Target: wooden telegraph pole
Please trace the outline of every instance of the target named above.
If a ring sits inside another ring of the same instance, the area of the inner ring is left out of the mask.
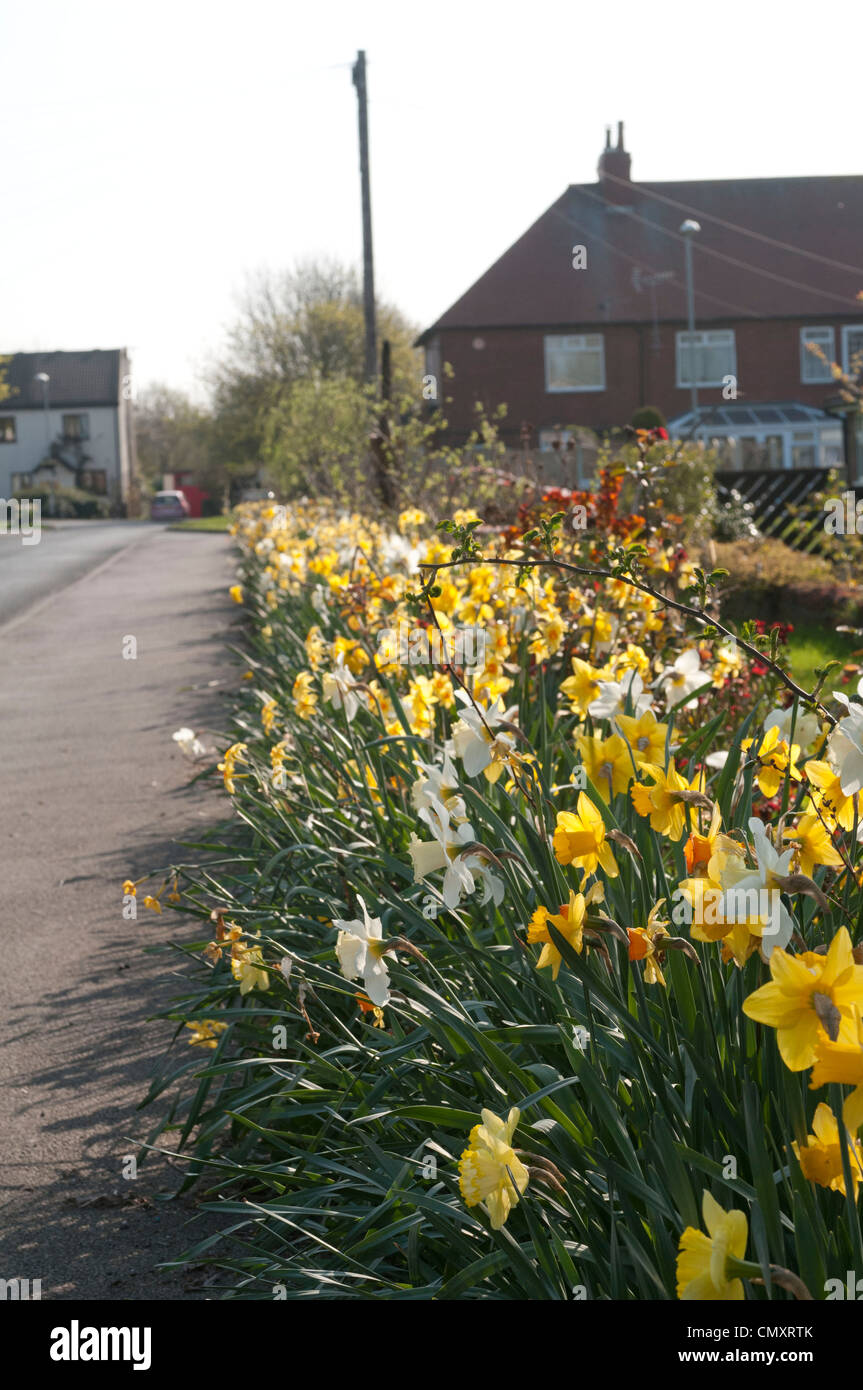
[[[352,72],[353,83],[357,90],[358,102],[360,163],[362,200],[363,242],[363,285],[365,332],[365,377],[370,384],[377,384],[377,362],[374,279],[369,171],[366,71],[365,50],[359,50]]]

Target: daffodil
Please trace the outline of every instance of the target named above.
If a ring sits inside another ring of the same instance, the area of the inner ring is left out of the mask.
[[[852,1031],[852,1036],[834,1041],[823,1036],[816,1042],[816,1058],[810,1079],[810,1089],[816,1089],[827,1083],[835,1083],[853,1086],[852,1093],[845,1098],[843,1109],[843,1122],[850,1133],[855,1134],[863,1124],[863,1015],[858,1007],[855,1012],[856,1029]]]
[[[192,1020],[184,1026],[192,1031],[192,1036],[186,1040],[192,1046],[200,1046],[212,1049],[216,1048],[218,1041],[218,1035],[226,1029],[228,1025],[224,1022],[208,1019],[203,1020]]]
[[[543,906],[538,907],[532,917],[528,929],[528,943],[543,943],[543,947],[535,967],[541,969],[551,967],[553,980],[557,980],[563,957],[548,932],[548,922],[552,924],[574,950],[580,955],[583,948],[583,926],[586,908],[584,896],[571,890],[568,903],[560,907],[559,913],[553,915]]]
[[[616,716],[614,724],[628,744],[636,765],[651,764],[665,766],[668,725],[658,722],[652,709],[647,709],[638,718],[621,714]]]
[[[625,792],[634,775],[632,755],[624,740],[618,735],[614,734],[605,739],[597,736],[582,735],[576,737],[576,744],[586,775],[607,805],[613,795]]]
[[[646,927],[628,928],[630,961],[645,960],[644,977],[646,983],[666,985],[661,965],[663,943],[669,936],[666,924],[660,920],[660,914],[666,899],[660,899],[649,912]]]
[[[842,792],[846,795],[858,794],[863,786],[863,705],[857,701],[851,702],[843,692],[832,691],[834,698],[844,706],[847,712],[845,717],[840,720],[831,734],[828,743],[828,757],[837,767]]]
[[[821,814],[829,825],[835,824],[847,831],[852,831],[858,799],[858,793],[847,793],[843,790],[838,772],[826,761],[814,759],[806,762],[804,769],[807,778],[813,787],[812,798]]]
[[[805,1070],[816,1062],[818,1043],[824,1040],[853,1042],[855,1023],[854,1008],[863,1005],[863,966],[855,963],[851,940],[846,927],[840,927],[825,955],[807,951],[794,957],[778,946],[771,952],[769,960],[772,979],[744,1000],[743,1011],[749,1018],[776,1029],[779,1051],[787,1067],[793,1071]]]
[[[594,667],[580,658],[575,657],[571,660],[573,674],[562,682],[560,688],[561,692],[570,702],[572,710],[582,715],[586,714],[590,703],[600,694],[600,674]]]
[[[695,648],[688,648],[677,657],[673,663],[664,670],[656,682],[663,694],[668,710],[681,703],[704,683],[704,676],[698,652]],[[689,701],[687,707],[696,702]]]
[[[244,944],[238,939],[231,948],[231,969],[234,979],[239,983],[241,995],[245,995],[255,988],[265,991],[269,988],[269,976],[264,963],[260,946]]]
[[[670,764],[667,770],[656,764],[645,763],[639,768],[640,775],[650,777],[653,785],[648,786],[640,782],[633,784],[630,794],[633,804],[638,814],[649,818],[651,827],[673,841],[679,840],[686,827],[686,802],[691,799],[690,793],[703,793],[704,773],[696,773],[691,784]]]
[[[829,833],[818,815],[812,813],[801,816],[796,825],[784,831],[783,838],[796,843],[800,872],[811,878],[816,865],[835,867],[843,865],[842,857],[832,845]]]
[[[332,672],[324,673],[322,681],[323,698],[337,710],[343,710],[349,724],[353,720],[359,707],[359,696],[353,688],[356,684],[353,673],[345,664],[344,654],[342,652],[338,657]]]
[[[233,601],[239,604],[243,604],[243,590],[241,585],[237,584],[229,587],[229,595]]]
[[[385,959],[386,946],[382,939],[382,924],[380,918],[370,918],[364,900],[359,895],[357,899],[362,912],[362,919],[344,920],[335,918],[332,924],[340,930],[336,944],[336,952],[342,973],[346,979],[353,980],[362,977],[365,991],[373,1005],[381,1007],[390,1001],[389,976]]]
[[[846,1190],[839,1125],[833,1112],[828,1105],[822,1102],[818,1106],[815,1113],[812,1132],[803,1145],[793,1144],[793,1148],[804,1174],[810,1181],[846,1195]],[[848,1133],[846,1137],[854,1196],[856,1200],[863,1170],[863,1146]]]
[[[773,725],[764,734],[759,746],[752,754],[756,766],[755,779],[763,797],[772,798],[776,795],[786,776],[799,782],[801,774],[796,762],[800,750],[797,744],[790,747],[784,740],[780,739],[778,725]],[[753,748],[754,740],[744,739],[741,746],[745,751]]]
[[[453,731],[453,745],[456,756],[462,761],[466,776],[471,777],[483,772],[487,780],[493,783],[497,781],[506,765],[515,759],[515,734],[500,725],[512,723],[517,713],[517,706],[504,710],[498,700],[480,712],[466,691],[458,691],[456,697],[467,705]]]
[[[677,1298],[689,1301],[742,1301],[744,1296],[743,1282],[728,1269],[729,1258],[742,1262],[745,1255],[748,1236],[748,1225],[745,1213],[738,1210],[725,1211],[705,1189],[702,1201],[702,1215],[707,1234],[688,1226],[681,1236],[677,1261]]]
[[[588,876],[595,873],[600,865],[608,877],[617,877],[618,871],[610,845],[607,840],[605,825],[601,814],[585,793],[581,792],[578,799],[577,812],[558,812],[556,825],[553,837],[553,849],[558,862],[564,865],[572,863],[576,867],[582,868]]]
[[[305,721],[311,720],[318,702],[318,697],[314,690],[314,677],[310,671],[300,671],[295,678],[292,688],[292,696],[294,703],[294,708],[299,717]]]
[[[512,1149],[512,1140],[521,1115],[517,1108],[511,1108],[506,1122],[486,1108],[481,1111],[481,1123],[471,1129],[468,1147],[463,1151],[459,1164],[459,1184],[463,1199],[469,1208],[481,1203],[488,1212],[493,1230],[500,1230],[527,1187],[529,1180],[528,1170]]]

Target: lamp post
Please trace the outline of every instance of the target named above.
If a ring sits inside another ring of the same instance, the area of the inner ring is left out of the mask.
[[[698,411],[697,368],[695,343],[694,338],[695,330],[694,283],[693,273],[692,240],[701,230],[700,223],[691,219],[687,219],[680,225],[679,232],[684,237],[688,322],[688,333],[690,353],[691,388],[691,410],[693,418],[693,431],[697,431]]]
[[[50,428],[48,387],[50,382],[50,375],[44,371],[36,373],[34,379],[42,383],[46,444],[46,461],[50,460]],[[52,476],[52,484],[49,502],[49,515],[54,515],[54,481]]]

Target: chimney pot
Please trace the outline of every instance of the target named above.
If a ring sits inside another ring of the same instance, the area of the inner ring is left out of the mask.
[[[618,124],[617,147],[611,148],[611,128],[606,126],[606,146],[600,156],[597,170],[601,193],[606,202],[618,205],[628,205],[631,201],[631,191],[627,186],[631,181],[631,157],[624,147],[624,124],[621,120]]]

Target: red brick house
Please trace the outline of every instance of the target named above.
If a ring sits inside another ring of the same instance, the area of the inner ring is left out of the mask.
[[[848,368],[863,346],[863,176],[688,181],[641,184],[633,181],[621,123],[614,149],[608,132],[596,183],[570,186],[502,257],[418,339],[426,354],[426,372],[441,381],[442,363],[451,363],[455,375],[438,389],[453,398],[447,412],[451,440],[463,440],[471,428],[476,400],[491,408],[506,402],[505,439],[515,448],[528,426],[532,445],[547,448],[558,427],[585,426],[601,430],[622,426],[644,404],[660,408],[675,434],[723,439],[729,465],[744,468],[826,467],[842,460],[842,423],[823,408],[837,393],[828,368],[805,344],[816,342],[830,359]],[[693,261],[695,339],[689,342],[684,220],[700,224],[690,241]],[[693,373],[697,392],[697,417],[690,412]]]

